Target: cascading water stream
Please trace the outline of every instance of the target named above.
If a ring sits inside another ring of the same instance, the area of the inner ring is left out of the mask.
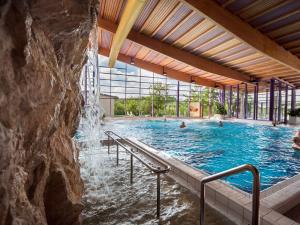
[[[109,172],[103,163],[106,159],[99,156],[101,135],[101,125],[104,112],[100,103],[100,89],[98,67],[98,42],[97,25],[90,34],[90,47],[87,53],[87,61],[82,71],[81,79],[83,95],[85,99],[84,111],[82,114],[80,128],[78,132],[79,136],[79,142],[83,143],[80,151],[81,175],[86,184],[86,194],[96,193],[88,190],[98,190],[97,194],[107,198],[110,196],[110,191],[106,180],[109,176]]]

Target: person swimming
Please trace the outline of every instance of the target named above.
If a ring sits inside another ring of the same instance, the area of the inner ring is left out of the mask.
[[[180,126],[180,128],[185,128],[186,127],[185,122],[182,122]]]
[[[292,148],[296,150],[300,150],[300,131],[297,131],[295,134],[294,138],[293,136],[293,143]]]
[[[221,121],[219,121],[219,127],[223,127],[223,122]]]

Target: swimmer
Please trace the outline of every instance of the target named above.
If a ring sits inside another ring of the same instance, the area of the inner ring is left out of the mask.
[[[293,141],[294,145],[293,143],[292,148],[294,148],[296,150],[300,150],[300,131],[298,131],[294,134],[296,135],[293,137]]]
[[[182,122],[180,126],[180,128],[185,128],[186,127],[185,122]]]
[[[221,121],[219,121],[219,127],[223,127],[223,122]]]

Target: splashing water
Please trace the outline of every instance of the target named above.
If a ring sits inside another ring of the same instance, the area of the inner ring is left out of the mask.
[[[90,48],[87,53],[87,62],[83,69],[81,77],[83,93],[85,100],[84,112],[83,112],[80,125],[77,136],[78,140],[82,143],[80,144],[86,146],[80,150],[81,175],[84,181],[88,181],[89,188],[97,190],[97,193],[104,197],[110,196],[110,191],[107,184],[107,180],[110,171],[104,166],[103,161],[104,159],[97,155],[101,149],[100,142],[102,136],[101,129],[101,125],[104,112],[100,103],[100,89],[98,67],[98,42],[97,25],[90,34]]]

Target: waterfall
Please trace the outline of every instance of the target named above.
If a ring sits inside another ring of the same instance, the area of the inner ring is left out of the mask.
[[[90,35],[90,39],[89,48],[87,52],[87,61],[82,71],[81,78],[81,88],[85,103],[81,119],[80,127],[78,131],[78,140],[81,144],[81,147],[79,155],[81,166],[81,175],[84,181],[86,189],[86,195],[92,194],[93,195],[100,195],[104,197],[109,197],[110,193],[106,180],[109,176],[110,172],[104,164],[104,160],[109,160],[108,156],[101,154],[100,156],[101,151],[100,140],[103,139],[101,129],[102,131],[102,120],[104,112],[100,100],[100,81],[98,69],[98,42],[97,25]],[[88,196],[85,198],[93,198]]]

